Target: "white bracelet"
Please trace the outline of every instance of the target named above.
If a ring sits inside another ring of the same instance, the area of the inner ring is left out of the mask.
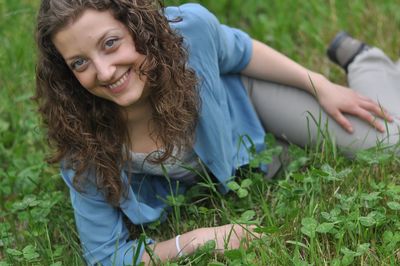
[[[180,235],[177,235],[175,239],[176,248],[178,252],[177,255],[178,257],[182,257],[184,254],[182,251],[182,250],[179,243]]]

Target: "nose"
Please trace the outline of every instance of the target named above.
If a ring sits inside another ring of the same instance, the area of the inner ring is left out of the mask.
[[[93,61],[96,68],[96,72],[98,81],[105,83],[112,81],[115,74],[116,68],[116,66],[108,60],[105,58],[99,58],[95,60],[93,60]]]

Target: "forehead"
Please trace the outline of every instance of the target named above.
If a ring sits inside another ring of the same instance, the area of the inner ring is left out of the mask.
[[[100,11],[89,9],[84,11],[81,15],[61,29],[53,36],[52,40],[58,51],[62,54],[64,58],[69,57],[71,53],[84,52],[85,48],[88,48],[95,44],[106,34],[113,31],[127,32],[127,29],[121,22],[114,18],[113,14],[109,11]]]

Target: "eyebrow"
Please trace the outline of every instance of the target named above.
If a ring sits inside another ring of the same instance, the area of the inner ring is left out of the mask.
[[[116,31],[120,31],[119,30],[118,28],[111,28],[104,31],[104,32],[98,39],[96,43],[96,47],[100,46],[100,44],[110,32]],[[70,61],[80,57],[79,55],[75,55],[70,57],[69,57],[64,60],[66,61]]]

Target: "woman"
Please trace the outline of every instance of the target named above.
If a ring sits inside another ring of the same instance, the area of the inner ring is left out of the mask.
[[[61,174],[69,188],[77,226],[86,259],[89,264],[117,265],[150,262],[150,256],[136,240],[130,240],[124,217],[134,224],[143,225],[164,218],[166,205],[162,199],[173,193],[182,193],[185,188],[198,180],[198,173],[203,167],[219,181],[221,192],[227,192],[226,184],[237,169],[248,164],[251,156],[248,151],[251,146],[260,152],[264,147],[264,126],[280,136],[287,135],[284,129],[285,120],[292,117],[300,128],[295,131],[306,130],[305,113],[310,108],[319,108],[318,102],[337,122],[332,125],[356,133],[355,125],[362,124],[360,118],[382,132],[386,130],[378,116],[391,121],[392,117],[375,102],[351,90],[332,83],[320,74],[308,70],[239,30],[222,25],[209,11],[197,4],[163,8],[159,1],[141,0],[43,0],[39,11],[36,37],[39,49],[37,71],[37,95],[40,111],[48,128],[48,139],[56,151],[50,162],[61,162]],[[238,225],[226,225],[218,227],[197,229],[156,244],[150,239],[146,240],[155,255],[163,261],[194,251],[208,240],[216,240],[217,249],[223,249],[227,235],[231,235],[228,242],[230,248],[238,248],[241,238],[252,233]],[[288,112],[286,107],[294,104],[304,111]],[[310,138],[289,139],[304,146]],[[359,117],[352,126],[345,113]],[[290,99],[291,95],[301,97],[306,102]],[[354,134],[346,134],[346,141],[352,141]],[[312,135],[317,132],[313,126]],[[312,96],[317,95],[318,103]]]

